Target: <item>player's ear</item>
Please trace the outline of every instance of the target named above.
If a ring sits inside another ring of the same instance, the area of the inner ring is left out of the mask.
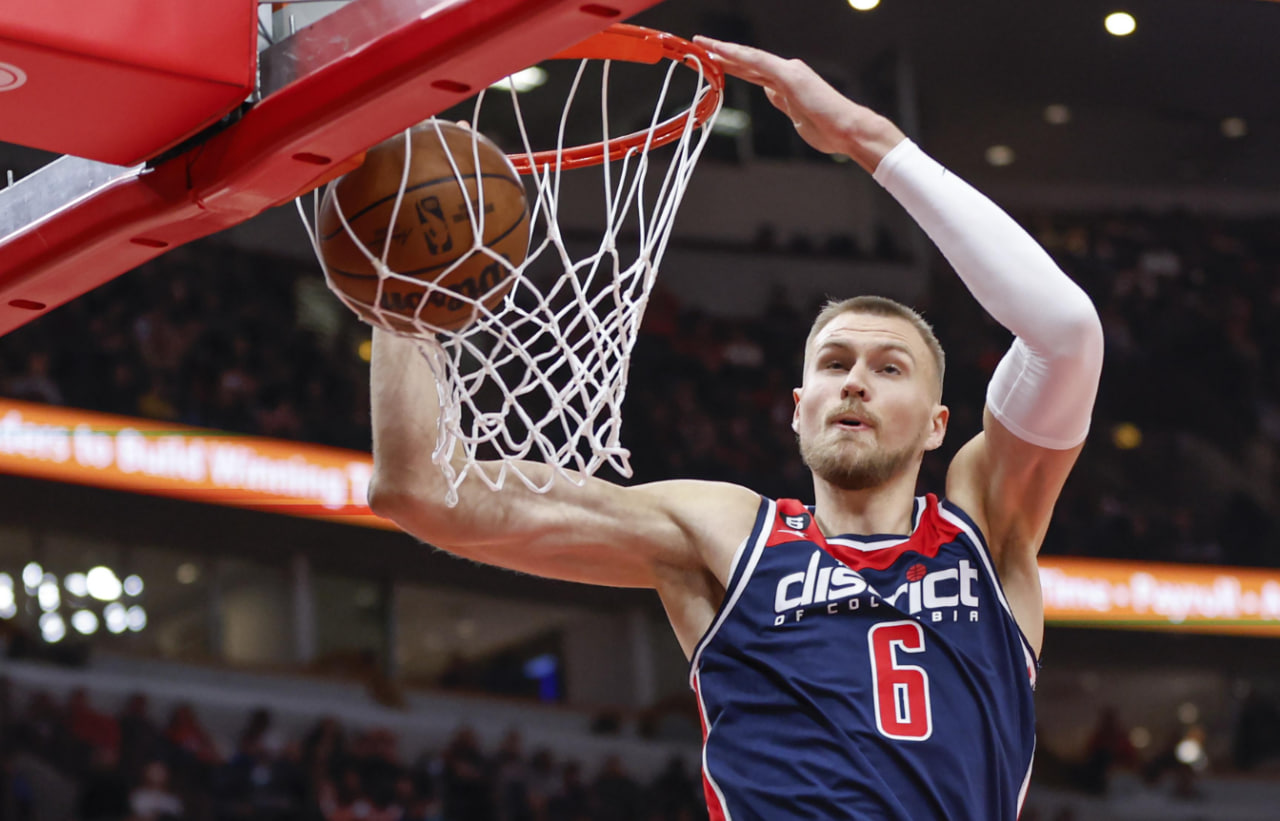
[[[792,393],[794,405],[793,414],[792,426],[793,432],[798,433],[799,416],[799,405],[802,388],[794,388]]]
[[[924,447],[926,451],[934,450],[942,444],[944,439],[950,412],[948,407],[940,404],[935,404],[930,421],[931,425]]]

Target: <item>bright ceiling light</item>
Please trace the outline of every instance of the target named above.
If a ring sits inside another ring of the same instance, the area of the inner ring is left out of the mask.
[[[104,608],[103,614],[107,629],[114,634],[118,634],[124,632],[127,628],[127,615],[126,608],[118,602],[113,602]]]
[[[8,589],[12,594],[13,586],[13,577],[9,574],[0,572],[0,589]]]
[[[745,111],[727,107],[721,109],[714,122],[712,128],[713,133],[723,136],[739,136],[749,128],[751,122],[750,115]]]
[[[47,612],[57,610],[60,604],[60,600],[59,589],[55,578],[52,574],[48,574],[38,587],[37,597],[41,609]]]
[[[9,619],[16,615],[17,610],[12,583],[12,579],[6,574],[0,574],[0,618]]]
[[[1015,152],[1009,146],[1003,145],[993,145],[988,148],[985,153],[985,158],[988,163],[997,167],[1003,167],[1012,164],[1016,158]]]
[[[859,11],[869,11],[875,8],[879,5],[879,0],[848,0],[850,7]]]
[[[99,624],[98,617],[92,611],[86,610],[79,610],[74,613],[71,618],[72,626],[80,633],[84,635],[89,635],[97,631]]]
[[[1053,125],[1062,125],[1070,122],[1072,115],[1070,108],[1063,104],[1050,104],[1044,109],[1043,116],[1046,122]]]
[[[495,82],[491,87],[500,90],[509,91],[513,88],[518,93],[525,93],[543,85],[547,79],[547,72],[539,66],[533,66],[512,74]]]
[[[43,569],[38,563],[30,562],[23,568],[22,577],[25,586],[28,592],[33,592],[42,580],[44,575]]]
[[[1227,117],[1220,123],[1221,133],[1226,137],[1232,139],[1238,139],[1247,136],[1248,132],[1248,127],[1247,123],[1243,118],[1237,117]]]
[[[1104,25],[1108,33],[1118,37],[1131,35],[1136,29],[1136,20],[1132,15],[1126,12],[1114,12],[1107,15],[1104,21]]]
[[[74,596],[83,597],[88,594],[87,578],[85,574],[81,573],[71,573],[64,578],[63,585],[67,592]]]
[[[91,569],[88,573],[86,579],[88,592],[93,598],[106,602],[120,598],[122,591],[122,586],[119,580],[112,570],[104,566],[99,566]]]
[[[143,630],[147,625],[147,616],[145,610],[140,606],[136,605],[128,608],[126,615],[127,626],[130,631],[139,632]]]
[[[47,643],[56,643],[66,636],[66,628],[63,620],[57,613],[46,613],[39,618],[39,625],[42,636]]]
[[[1184,764],[1191,765],[1195,764],[1203,754],[1203,747],[1196,739],[1185,739],[1176,745],[1175,754],[1177,760]]]
[[[144,584],[142,579],[138,575],[134,574],[127,577],[123,581],[123,588],[126,595],[133,597],[140,595],[144,589]]]

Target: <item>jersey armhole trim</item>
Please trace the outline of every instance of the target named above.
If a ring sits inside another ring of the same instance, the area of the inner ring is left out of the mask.
[[[724,599],[711,625],[698,643],[690,660],[688,677],[691,689],[695,687],[694,676],[698,671],[702,653],[731,612],[748,583],[762,551],[769,538],[773,522],[776,517],[776,501],[763,497],[751,532],[740,545],[732,561],[729,577],[731,589],[726,591]]]
[[[1038,655],[1015,618],[1004,592],[1002,583],[994,568],[994,563],[987,543],[984,536],[971,518],[955,503],[944,499],[939,502],[939,514],[962,530],[969,538],[975,548],[982,565],[991,580],[999,601],[1009,617],[1016,630],[1029,661],[1038,671],[1040,663]]]

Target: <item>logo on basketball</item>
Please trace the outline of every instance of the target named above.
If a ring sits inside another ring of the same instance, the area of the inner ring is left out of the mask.
[[[418,201],[416,205],[418,219],[423,228],[423,236],[430,254],[435,255],[453,250],[453,241],[438,196],[428,196]]]

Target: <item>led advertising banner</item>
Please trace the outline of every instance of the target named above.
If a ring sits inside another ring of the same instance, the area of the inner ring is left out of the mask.
[[[373,462],[368,454],[302,443],[236,435],[151,421],[0,399],[0,472],[5,473],[394,530],[393,524],[372,514],[366,503]],[[1039,563],[1047,623],[1065,626],[1173,630],[1280,637],[1280,573],[1252,569],[1046,556]]]
[[[373,471],[369,454],[302,443],[236,435],[160,422],[0,399],[0,472],[78,484],[393,529],[393,524],[372,514],[367,505],[367,489]]]
[[[1100,560],[1065,557],[1041,557],[1040,572],[1047,622],[1067,626],[1151,629],[1280,637],[1280,572],[1218,566]]]

